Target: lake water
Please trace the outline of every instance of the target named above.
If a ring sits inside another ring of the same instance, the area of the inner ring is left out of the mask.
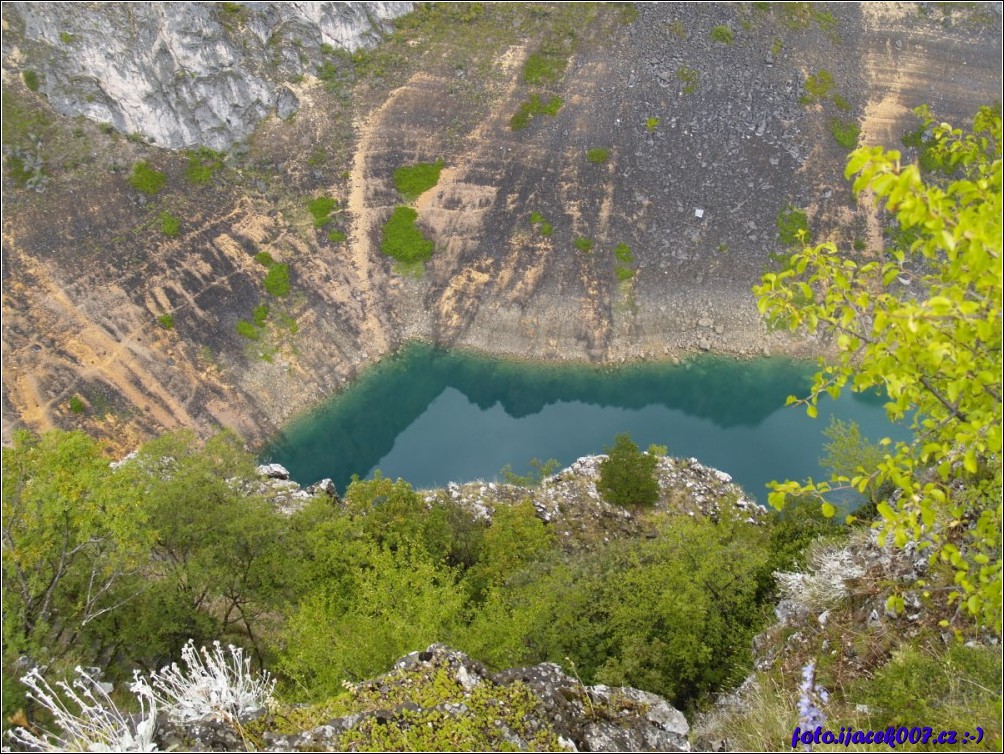
[[[559,366],[512,362],[414,344],[362,374],[352,387],[292,425],[262,453],[262,458],[283,464],[302,485],[330,476],[342,492],[354,474],[365,478],[379,468],[385,476],[404,478],[418,488],[497,477],[507,463],[518,473],[527,473],[530,459],[557,459],[564,467],[579,456],[603,452],[617,434],[627,431],[642,449],[653,443],[667,446],[671,455],[695,458],[728,473],[759,501],[766,501],[766,483],[776,479],[820,477],[819,461],[830,416],[857,422],[866,438],[906,439],[908,431],[887,421],[880,397],[846,394],[838,400],[822,399],[818,419],[807,418],[804,407],[784,407],[787,395],[806,395],[814,365],[775,358],[740,361],[711,356],[697,357],[682,364],[644,363],[621,367]]]

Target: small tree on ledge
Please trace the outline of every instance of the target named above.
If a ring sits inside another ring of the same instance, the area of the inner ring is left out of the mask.
[[[616,436],[613,448],[607,448],[608,458],[601,463],[599,468],[600,476],[597,482],[597,489],[608,502],[622,506],[652,506],[659,498],[659,485],[654,473],[659,460],[655,456],[642,452],[626,432]]]

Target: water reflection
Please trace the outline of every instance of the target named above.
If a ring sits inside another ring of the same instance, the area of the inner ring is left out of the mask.
[[[674,455],[693,456],[727,471],[761,500],[765,483],[774,478],[817,476],[824,430],[830,414],[857,421],[865,434],[877,438],[891,433],[879,400],[850,395],[821,407],[820,418],[813,422],[798,408],[783,409],[787,395],[807,392],[813,367],[776,358],[744,362],[705,356],[682,365],[640,364],[615,369],[515,363],[413,345],[366,373],[350,390],[294,425],[262,455],[286,465],[301,484],[330,476],[342,490],[353,474],[367,475],[377,466],[387,475],[403,477],[420,487],[494,476],[507,462],[524,472],[530,458],[556,458],[564,464],[583,454],[601,451],[618,432],[629,431],[640,445],[666,444]]]

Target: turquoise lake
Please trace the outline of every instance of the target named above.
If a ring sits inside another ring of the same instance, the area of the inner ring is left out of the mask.
[[[564,467],[579,456],[603,452],[617,434],[627,431],[642,449],[653,443],[667,446],[671,455],[696,458],[726,472],[762,503],[766,498],[766,484],[772,480],[820,478],[825,430],[832,416],[857,422],[865,436],[875,442],[883,437],[908,438],[907,429],[887,421],[881,396],[845,393],[839,400],[822,399],[818,419],[808,418],[803,407],[785,407],[786,396],[807,394],[814,364],[774,358],[740,361],[714,356],[700,356],[681,364],[643,363],[620,367],[558,366],[508,361],[412,344],[362,374],[354,385],[315,411],[293,423],[260,456],[288,467],[294,479],[305,485],[330,476],[341,493],[355,474],[365,478],[378,469],[386,476],[404,478],[418,488],[443,486],[450,481],[493,480],[508,463],[516,473],[527,473],[530,459],[557,459]]]

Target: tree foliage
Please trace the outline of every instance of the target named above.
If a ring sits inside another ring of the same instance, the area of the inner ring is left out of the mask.
[[[955,568],[957,588],[952,595],[980,622],[1001,631],[1001,349],[1002,285],[1001,116],[985,107],[975,117],[972,134],[933,121],[925,107],[917,111],[929,131],[944,174],[925,181],[917,165],[904,164],[898,151],[866,146],[852,152],[846,170],[856,193],[872,192],[899,231],[916,235],[909,248],[891,247],[880,260],[860,260],[841,253],[832,242],[802,249],[783,271],[766,274],[756,290],[761,311],[792,330],[830,335],[835,347],[835,360],[823,365],[805,402],[813,417],[820,395],[838,396],[844,388],[861,391],[879,387],[887,391],[887,413],[893,421],[911,417],[915,435],[911,442],[882,441],[888,452],[876,468],[856,474],[838,474],[829,482],[780,483],[769,498],[779,508],[789,494],[820,494],[848,485],[862,491],[891,482],[900,492],[878,506],[880,535],[902,546],[912,541]],[[831,516],[835,508],[825,502],[824,509]]]
[[[654,473],[658,460],[655,456],[643,453],[631,439],[629,434],[623,433],[616,436],[613,448],[608,448],[608,458],[601,463],[597,489],[609,503],[624,506],[652,506],[659,498],[659,485]]]

